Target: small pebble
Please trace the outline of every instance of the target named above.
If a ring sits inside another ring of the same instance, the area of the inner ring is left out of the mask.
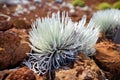
[[[62,3],[63,0],[54,0],[57,1],[55,2]]]
[[[35,3],[41,3],[41,0],[34,0]]]
[[[30,6],[29,9],[31,11],[35,10],[37,8],[34,6]]]

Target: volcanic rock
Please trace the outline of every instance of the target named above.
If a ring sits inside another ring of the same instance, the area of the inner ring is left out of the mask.
[[[74,65],[75,66],[71,69],[65,70],[61,70],[56,72],[56,79],[54,80],[105,80],[105,76],[103,72],[98,68],[94,61],[85,56],[86,55],[80,54],[78,58],[78,59]]]
[[[26,41],[25,43],[25,34],[27,33],[23,32],[23,33],[20,34],[20,31],[17,29],[11,29],[4,32],[2,30],[0,33],[0,70],[1,70],[14,67],[24,60],[27,56],[26,53],[27,53],[31,50],[30,49],[28,45]],[[24,33],[24,36],[22,37],[19,36],[23,36],[21,35]],[[16,33],[17,32],[19,33]]]
[[[119,44],[115,44],[111,42],[107,41],[103,41],[103,42],[98,43],[96,47],[97,51],[95,56],[94,57],[95,60],[99,67],[106,72],[112,75],[108,76],[110,75],[107,75],[110,80],[116,80],[120,79],[120,75],[119,77],[120,73],[120,45]]]

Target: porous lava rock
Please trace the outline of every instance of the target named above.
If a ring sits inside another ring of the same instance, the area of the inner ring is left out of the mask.
[[[24,60],[27,56],[26,53],[28,53],[30,51],[30,47],[28,45],[27,41],[25,41],[25,33],[26,35],[27,33],[22,30],[22,31],[20,31],[17,29],[11,29],[4,32],[2,31],[0,31],[0,70],[1,70],[14,67]],[[21,32],[23,31],[23,33]],[[22,36],[23,34],[24,36]]]
[[[82,54],[80,54],[77,60],[72,69],[62,70],[57,71],[56,74],[56,79],[54,80],[105,80],[105,75],[104,74],[98,67],[95,63],[94,61]]]
[[[5,70],[1,72],[0,73],[0,80],[43,80],[45,79],[41,76],[39,76],[33,72],[33,71],[26,67],[24,67],[20,68],[11,70]]]
[[[108,76],[109,80],[119,80],[120,78],[119,74],[120,76],[120,44],[115,44],[109,41],[103,41],[101,42],[96,45],[96,49],[97,51],[95,57],[94,55],[94,59],[100,68],[105,71],[107,76]]]

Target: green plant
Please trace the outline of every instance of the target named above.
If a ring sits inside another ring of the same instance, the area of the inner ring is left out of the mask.
[[[85,1],[83,0],[73,0],[72,3],[74,6],[78,6],[82,7],[85,6]]]
[[[112,7],[116,9],[120,9],[120,1],[118,1],[114,3]]]
[[[53,80],[52,73],[54,73],[55,70],[67,65],[68,64],[74,63],[75,60],[78,53],[81,52],[86,54],[87,55],[93,55],[95,50],[94,47],[98,38],[99,30],[96,26],[96,28],[94,28],[95,25],[91,23],[86,27],[84,26],[86,22],[86,16],[83,17],[82,20],[77,23],[72,22],[72,21],[68,16],[68,15],[63,12],[61,18],[60,16],[60,12],[59,12],[56,14],[53,13],[51,18],[49,17],[38,19],[32,24],[32,29],[30,32],[30,38],[29,38],[31,43],[30,46],[32,50],[33,51],[29,53],[29,58],[25,63],[28,67],[32,69],[35,73],[42,74],[49,74],[49,80]]]
[[[111,5],[107,2],[103,2],[99,4],[98,7],[99,10],[102,10],[111,8]]]
[[[95,13],[94,14],[91,19],[91,22],[96,23],[94,24],[99,25],[100,29],[100,30],[107,38],[114,39],[115,35],[115,34],[117,30],[120,25],[120,10],[114,9],[107,9],[109,10],[104,10],[98,11]]]

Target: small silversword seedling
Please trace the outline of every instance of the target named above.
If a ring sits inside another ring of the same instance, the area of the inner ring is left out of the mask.
[[[32,69],[35,73],[41,74],[45,74],[51,71],[58,69],[67,65],[71,63],[75,60],[78,53],[79,52],[85,53],[87,55],[92,55],[94,52],[95,51],[94,46],[98,38],[99,29],[97,28],[98,27],[94,28],[95,25],[91,23],[87,26],[85,27],[86,20],[86,16],[83,16],[82,20],[77,23],[72,22],[71,20],[66,13],[63,12],[61,18],[60,16],[60,12],[59,12],[56,14],[53,13],[51,18],[49,17],[38,19],[32,24],[32,29],[30,32],[30,37],[29,39],[31,43],[30,46],[33,52],[29,53],[29,58],[26,62],[26,65]]]
[[[94,14],[92,18],[91,17],[91,22],[95,23],[95,24],[100,26],[100,29],[103,34],[108,38],[114,38],[115,34],[118,29],[120,25],[120,10],[114,9],[107,9],[109,10],[105,10],[99,11],[95,13]]]

